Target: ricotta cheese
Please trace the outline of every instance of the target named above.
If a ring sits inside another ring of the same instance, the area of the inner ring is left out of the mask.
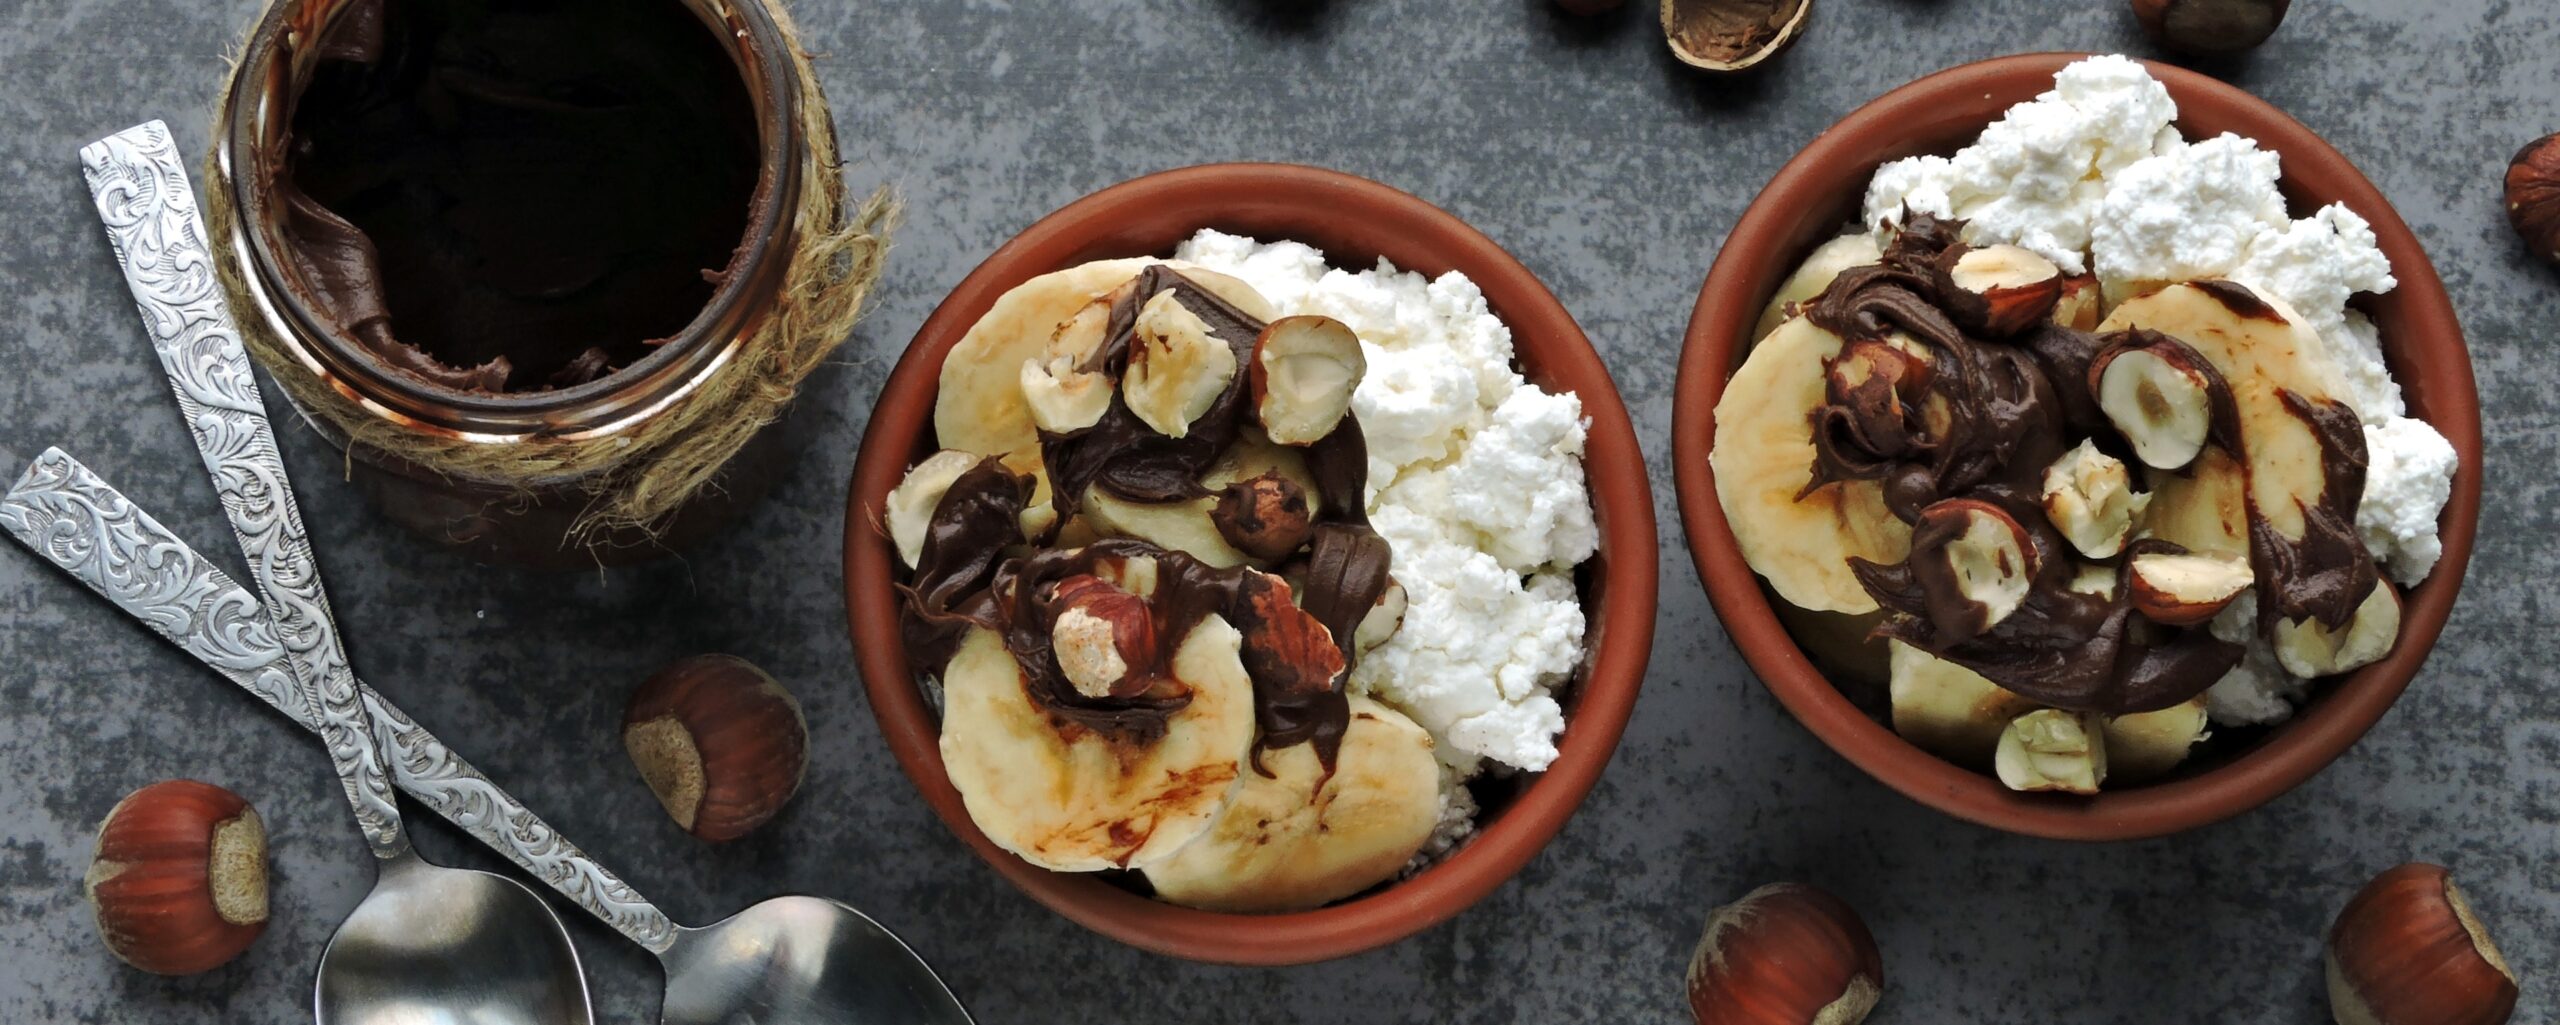
[[[2369,462],[2366,487],[2356,520],[2359,533],[2376,558],[2383,561],[2391,577],[2405,585],[2415,585],[2430,573],[2442,554],[2436,528],[2438,517],[2449,496],[2458,457],[2449,442],[2423,421],[2399,416],[2379,424],[2368,422],[2364,426]]]
[[[1341,320],[1360,335],[1369,368],[1351,403],[1369,445],[1371,523],[1393,546],[1393,575],[1407,592],[1407,611],[1396,635],[1361,658],[1349,686],[1407,713],[1433,735],[1443,760],[1461,780],[1490,763],[1535,772],[1551,765],[1565,718],[1553,692],[1581,661],[1586,624],[1570,570],[1597,550],[1597,534],[1581,460],[1588,429],[1577,395],[1549,393],[1524,381],[1513,367],[1511,336],[1472,281],[1455,272],[1430,280],[1385,262],[1360,273],[1332,268],[1313,247],[1204,231],[1177,249],[1176,258],[1239,278],[1263,293],[1283,315],[1319,314]]]

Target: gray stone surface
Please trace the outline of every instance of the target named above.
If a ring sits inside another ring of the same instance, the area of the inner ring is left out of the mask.
[[[2560,277],[2526,260],[2501,220],[2497,175],[2520,142],[2560,126],[2560,14],[2540,0],[2333,0],[2300,4],[2275,42],[2223,74],[2292,112],[2361,163],[2424,238],[2463,313],[2488,412],[2488,506],[2464,601],[2421,680],[2371,735],[2328,772],[2250,815],[2176,839],[2096,847],[2018,839],[1955,822],[1894,795],[1829,753],[1784,714],[1732,652],[1693,577],[1671,500],[1667,434],[1677,342],[1701,276],[1745,202],[1789,154],[1838,115],[1898,82],[1965,60],[2042,48],[2152,51],[2114,0],[1825,0],[1801,46],[1755,78],[1703,79],[1663,55],[1648,10],[1573,21],[1538,0],[916,0],[798,4],[833,97],[854,180],[901,187],[909,212],[875,310],[802,404],[813,442],[744,529],[681,560],[601,575],[535,576],[468,566],[394,531],[337,478],[333,452],[300,428],[285,438],[356,662],[371,680],[684,920],[706,921],[778,890],[821,891],[874,911],[934,960],[985,1021],[1623,1022],[1679,1019],[1681,971],[1705,910],[1774,878],[1814,880],[1864,909],[1891,966],[1882,1022],[2308,1022],[2323,1019],[2318,937],[2336,907],[2373,871],[2412,858],[2453,864],[2527,979],[2524,1022],[2560,1018],[2560,690],[2553,630],[2560,372],[2542,351]],[[1042,213],[1095,188],[1167,166],[1233,158],[1311,161],[1378,178],[1448,207],[1512,249],[1576,312],[1616,372],[1648,450],[1663,530],[1660,643],[1640,709],[1612,770],[1568,829],[1516,880],[1452,923],[1354,960],[1278,971],[1197,966],[1128,950],[1055,917],[999,880],[934,820],[882,747],[852,670],[836,562],[844,485],[869,400],[901,346],[945,291],[991,249]],[[299,1020],[320,944],[370,883],[370,868],[314,746],[13,546],[0,559],[0,1021]],[[223,527],[88,209],[73,155],[81,142],[148,117],[168,117],[193,150],[247,0],[14,0],[0,47],[0,470],[61,442],[206,550],[229,556]],[[125,969],[101,950],[77,893],[95,821],[129,788],[170,775],[211,778],[255,799],[276,836],[275,925],[243,960],[199,979],[165,980]],[[751,656],[799,691],[817,735],[807,789],[772,830],[725,848],[692,843],[660,815],[612,739],[624,690],[666,659],[706,649]],[[657,972],[633,947],[578,925],[604,1021],[653,1016]],[[436,861],[496,867],[465,839],[435,823],[419,842]]]

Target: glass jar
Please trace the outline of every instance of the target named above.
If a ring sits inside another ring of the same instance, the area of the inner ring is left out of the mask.
[[[832,167],[833,154],[812,155],[801,125],[802,84],[787,39],[763,0],[673,0],[705,24],[738,70],[754,115],[756,169],[743,238],[699,311],[679,330],[647,345],[646,353],[593,380],[532,391],[460,387],[407,371],[332,314],[331,299],[288,233],[287,218],[301,215],[271,184],[290,175],[295,111],[320,64],[346,55],[341,22],[380,58],[385,0],[275,0],[257,23],[235,72],[216,134],[214,182],[235,212],[215,247],[227,260],[245,330],[271,332],[285,358],[267,360],[271,374],[304,373],[394,432],[391,447],[368,444],[305,405],[304,417],[346,452],[351,479],[395,522],[429,539],[489,562],[549,568],[625,563],[660,555],[722,528],[770,487],[786,460],[785,432],[767,426],[739,449],[714,482],[699,488],[651,531],[632,527],[580,532],[581,521],[614,470],[481,476],[423,465],[395,451],[397,441],[413,437],[445,446],[634,445],[661,417],[723,374],[748,372],[736,356],[781,303],[787,271],[799,242],[797,217],[805,166]]]

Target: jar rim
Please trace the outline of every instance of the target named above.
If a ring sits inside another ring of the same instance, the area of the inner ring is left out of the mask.
[[[464,392],[396,370],[313,307],[288,279],[274,202],[258,184],[281,172],[275,159],[312,61],[293,50],[301,40],[316,40],[355,0],[275,0],[254,28],[232,78],[216,133],[213,187],[226,189],[235,211],[229,242],[237,272],[258,314],[303,365],[370,412],[394,421],[462,436],[506,440],[530,434],[571,438],[608,432],[665,408],[691,392],[728,361],[760,325],[787,272],[801,179],[800,90],[787,39],[762,0],[674,0],[706,23],[746,83],[758,124],[758,173],[737,255],[695,318],[646,355],[619,370],[577,385],[526,392]]]

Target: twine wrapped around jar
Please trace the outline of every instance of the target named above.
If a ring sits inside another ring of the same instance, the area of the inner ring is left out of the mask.
[[[652,538],[758,434],[780,417],[806,378],[847,340],[881,271],[898,204],[886,186],[849,206],[831,114],[796,25],[777,1],[766,7],[786,44],[796,90],[801,188],[791,218],[796,238],[773,302],[726,364],[632,430],[569,438],[535,433],[499,439],[422,428],[383,415],[299,360],[272,325],[257,317],[240,317],[247,350],[307,415],[342,438],[350,461],[360,445],[444,478],[510,490],[530,498],[536,489],[573,486],[588,498],[566,541],[591,546],[634,531]],[[204,208],[220,280],[236,309],[256,309],[237,248],[239,207],[228,189],[208,188]],[[214,137],[221,140],[238,96],[228,96],[216,116]],[[206,179],[223,181],[218,144]],[[269,0],[269,10],[291,0]]]

